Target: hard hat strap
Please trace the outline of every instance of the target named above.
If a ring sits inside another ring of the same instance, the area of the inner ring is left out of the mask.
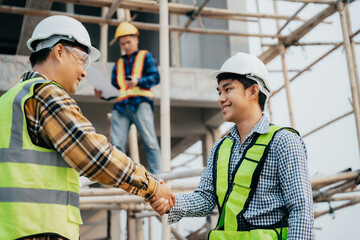
[[[271,91],[267,87],[264,82],[263,79],[260,78],[254,75],[249,74],[245,74],[246,78],[253,80],[257,82],[259,86],[261,91],[267,96],[268,96]]]

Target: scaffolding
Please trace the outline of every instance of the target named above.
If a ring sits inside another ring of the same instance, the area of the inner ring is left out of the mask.
[[[354,38],[360,33],[360,29],[352,33],[349,12],[349,8],[354,1],[316,0],[273,0],[274,14],[261,13],[260,1],[256,0],[256,13],[241,12],[232,10],[207,7],[209,0],[204,0],[192,5],[181,4],[174,1],[160,0],[156,1],[146,0],[62,0],[52,1],[48,0],[43,2],[58,2],[102,8],[102,16],[100,17],[63,12],[11,6],[0,4],[0,12],[45,17],[60,14],[70,16],[82,22],[101,25],[101,35],[100,50],[103,56],[101,61],[105,62],[107,58],[107,30],[109,25],[117,26],[121,21],[130,20],[138,29],[160,31],[160,61],[162,82],[161,83],[161,144],[163,173],[160,177],[167,181],[175,192],[190,192],[198,185],[197,181],[190,184],[177,184],[171,180],[192,177],[201,175],[203,168],[189,171],[170,172],[170,155],[170,119],[169,70],[170,62],[169,31],[171,34],[172,44],[171,48],[173,64],[179,67],[179,38],[181,34],[187,33],[220,35],[240,37],[260,38],[262,52],[259,57],[266,65],[280,55],[284,84],[273,92],[268,105],[270,117],[272,119],[271,99],[285,88],[287,104],[291,126],[296,128],[290,85],[295,80],[304,73],[308,71],[338,48],[343,47],[346,55],[352,98],[352,110],[302,135],[306,137],[347,116],[354,114],[357,133],[358,145],[360,152],[360,118],[359,79],[356,61]],[[101,188],[81,188],[80,193],[80,203],[81,209],[88,209],[127,210],[131,222],[128,226],[143,226],[139,220],[146,217],[157,216],[141,197],[131,196],[121,189]],[[360,203],[360,197],[355,193],[359,192],[360,171],[347,170],[333,175],[312,178],[311,182],[313,190],[314,203],[327,202],[337,202],[341,201],[346,203],[325,211],[314,212],[316,218],[340,209]],[[327,45],[334,46],[310,64],[301,70],[287,69],[286,52],[292,47],[309,45],[314,46]],[[300,40],[319,24],[332,24],[325,20],[334,13],[340,16],[343,38],[343,42],[300,42]],[[258,24],[258,33],[253,33],[214,29],[205,29],[201,23],[201,18],[208,18],[224,20],[240,21]],[[130,11],[145,12],[159,14],[160,23],[137,22],[135,16],[131,16]],[[166,225],[167,218],[162,216],[162,240],[171,240],[171,235],[177,239],[186,239],[174,228]],[[294,2],[302,5],[290,16],[278,14],[278,1]],[[298,16],[303,10],[311,4],[319,4],[327,6],[309,19],[303,19]],[[261,20],[271,19],[276,21],[276,32],[272,34],[264,34]],[[130,141],[131,159],[138,159],[136,135],[132,130]],[[141,227],[134,228],[128,227],[128,239],[143,239],[143,233]],[[180,15],[188,16],[188,20],[184,26],[179,26],[175,18]],[[299,27],[292,31],[288,29],[289,24],[295,21],[299,23]],[[191,27],[191,23],[197,20],[202,27]],[[292,77],[288,77],[288,73],[294,71],[298,72]],[[264,38],[274,42],[270,44],[264,43]],[[82,179],[84,186],[89,185],[86,179]],[[283,34],[286,28],[291,33]],[[117,13],[118,19],[112,17]],[[172,24],[169,24],[169,16],[171,20]],[[287,21],[281,25],[280,21]],[[120,14],[122,10],[126,14]]]

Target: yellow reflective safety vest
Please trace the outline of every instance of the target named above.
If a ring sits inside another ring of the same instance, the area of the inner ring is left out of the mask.
[[[217,227],[209,232],[209,240],[215,240],[279,240],[277,239],[285,240],[287,236],[287,220],[279,222],[280,227],[272,226],[264,226],[258,227],[251,224],[251,228],[245,230],[241,228],[238,222],[247,209],[252,198],[255,192],[264,163],[267,157],[270,145],[276,133],[283,128],[298,134],[296,130],[289,128],[284,128],[271,125],[267,134],[257,134],[251,143],[245,150],[241,159],[236,167],[232,177],[232,181],[229,183],[229,166],[233,145],[233,141],[226,137],[218,146],[217,153],[218,158],[214,160],[214,176],[216,176],[216,181],[214,181],[217,203],[220,215],[218,221]]]
[[[32,143],[28,131],[24,107],[26,100],[33,96],[35,85],[43,83],[59,85],[54,82],[47,81],[41,78],[33,78],[17,84],[2,96],[0,98],[0,214],[0,239],[15,239],[26,236],[44,233],[55,233],[72,240],[79,240],[79,224],[82,224],[79,206],[79,174],[65,162],[63,158],[53,149],[49,149],[37,146]]]
[[[126,99],[132,97],[141,96],[146,97],[153,98],[153,92],[149,89],[139,88],[141,87],[135,86],[134,88],[128,87],[128,86],[125,81],[126,78],[125,73],[125,63],[122,57],[117,62],[117,82],[120,89],[119,90],[120,94],[117,100],[118,102]],[[138,79],[142,77],[143,69],[145,58],[145,56],[148,51],[146,50],[139,50],[134,60],[132,71],[131,75],[137,78]]]

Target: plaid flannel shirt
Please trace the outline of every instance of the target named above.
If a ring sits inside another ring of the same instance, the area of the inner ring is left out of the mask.
[[[121,188],[132,194],[147,198],[151,198],[156,191],[158,183],[152,175],[141,165],[136,164],[127,156],[109,143],[106,137],[96,133],[94,128],[90,122],[83,116],[80,109],[72,97],[62,88],[53,84],[38,84],[35,88],[35,93],[33,97],[29,98],[25,104],[25,109],[29,135],[35,145],[54,149],[61,154],[65,161],[82,175],[100,183],[118,188]],[[37,72],[30,71],[23,74],[22,81],[37,77],[47,78]]]
[[[249,207],[243,216],[251,225],[271,225],[281,220],[285,213],[282,207],[286,207],[289,212],[289,226],[287,240],[308,239],[313,239],[313,209],[312,192],[307,165],[307,156],[305,144],[299,136],[286,130],[281,130],[276,134],[272,143],[259,180],[256,191],[249,205]],[[216,205],[213,179],[213,162],[215,150],[220,142],[219,140],[213,147],[208,161],[208,165],[204,171],[201,178],[200,183],[193,193],[187,194],[177,194],[175,206],[170,210],[168,220],[169,224],[177,222],[183,217],[202,217],[211,214]],[[246,138],[242,144],[240,144],[240,137],[236,125],[231,130],[226,136],[235,141],[233,147],[230,161],[229,174],[231,176],[244,151],[250,143],[254,136],[254,132],[261,133],[267,133],[269,129],[270,124],[267,117],[263,116]]]

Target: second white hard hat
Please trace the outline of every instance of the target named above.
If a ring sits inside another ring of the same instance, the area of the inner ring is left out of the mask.
[[[90,37],[87,30],[80,22],[73,18],[67,16],[59,15],[51,16],[44,19],[38,24],[34,30],[31,38],[27,41],[27,45],[30,50],[34,52],[38,51],[45,48],[52,47],[58,41],[62,39],[64,40],[75,41],[83,45],[89,49],[89,56],[92,61],[96,61],[100,56],[100,52],[95,48],[91,45]]]
[[[254,80],[259,86],[261,92],[265,94],[266,98],[268,99],[271,93],[271,90],[268,83],[269,78],[269,74],[267,69],[265,65],[261,60],[256,57],[242,52],[238,52],[233,56],[226,60],[220,69],[220,70],[215,71],[210,74],[210,78],[214,79],[216,80],[218,75],[222,73],[233,73],[237,74],[244,75],[248,78]]]

